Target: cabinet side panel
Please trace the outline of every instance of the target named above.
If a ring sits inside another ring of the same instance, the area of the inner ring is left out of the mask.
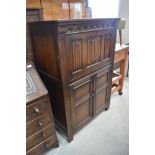
[[[55,34],[56,30],[56,26],[54,25],[43,25],[38,23],[36,24],[30,24],[30,27],[32,39],[34,51],[34,55],[37,69],[43,72],[49,76],[53,77],[57,79],[60,79],[58,68],[57,55],[58,55],[57,46],[57,38]]]
[[[56,126],[57,126],[63,130],[65,133],[66,131],[67,126],[66,123],[66,119],[65,108],[63,102],[64,104],[64,99],[62,90],[61,83],[50,78],[44,74],[40,72],[39,73],[40,75],[44,82],[44,83],[48,90],[51,101],[51,104],[55,122],[56,122]]]

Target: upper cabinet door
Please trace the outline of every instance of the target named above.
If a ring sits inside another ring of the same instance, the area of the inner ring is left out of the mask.
[[[69,35],[66,36],[66,42],[65,46],[66,46],[65,54],[65,58],[67,61],[67,72],[70,77],[68,78],[71,79],[78,77],[78,75],[82,75],[94,70],[96,70],[96,67],[101,67],[106,64],[106,66],[108,62],[109,66],[111,64],[113,49],[112,49],[114,41],[113,40],[113,34],[112,29],[108,29],[110,30],[95,31],[82,33],[77,33]]]

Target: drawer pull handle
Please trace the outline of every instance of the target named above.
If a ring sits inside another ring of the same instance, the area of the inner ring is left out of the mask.
[[[47,103],[48,101],[47,97],[46,99],[45,97],[44,102]]]
[[[34,115],[38,114],[40,111],[38,108],[34,108]]]
[[[44,123],[38,122],[38,125],[41,127],[43,124]]]
[[[50,144],[46,143],[44,144],[45,148],[48,148],[50,146],[48,145]]]
[[[41,137],[46,137],[46,134],[42,132],[41,133]]]

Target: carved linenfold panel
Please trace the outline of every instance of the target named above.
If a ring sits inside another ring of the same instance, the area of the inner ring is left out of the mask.
[[[73,41],[72,44],[72,49],[71,53],[72,55],[71,59],[72,59],[73,72],[75,72],[81,69],[82,67],[82,41],[80,40],[75,40],[77,41]]]
[[[88,66],[95,63],[99,62],[101,59],[101,37],[99,36],[95,37],[88,38],[87,43],[87,56]]]
[[[111,35],[110,34],[106,34],[105,37],[104,42],[105,40],[104,49],[105,53],[104,51],[105,57],[104,56],[105,59],[110,57],[110,53],[111,41]]]

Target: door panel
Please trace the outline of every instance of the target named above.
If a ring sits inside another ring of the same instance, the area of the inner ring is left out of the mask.
[[[109,68],[108,70],[104,70],[100,71],[96,74],[94,78],[95,80],[95,86],[94,90],[95,88],[94,93],[95,91],[94,95],[95,93],[94,107],[93,112],[94,114],[98,112],[100,109],[104,108],[105,105],[107,101],[107,95],[109,79],[110,73]]]
[[[79,124],[86,120],[89,119],[91,113],[90,110],[90,98],[88,98],[88,99],[79,104],[77,104],[79,105],[75,107],[75,126],[81,125]]]
[[[75,128],[77,127],[84,122],[85,122],[91,118],[92,112],[92,105],[91,94],[92,80],[89,78],[87,78],[70,85],[70,92],[72,111],[72,120],[73,128]]]
[[[73,35],[67,35],[65,41],[66,39],[66,60],[69,60],[67,67],[67,72],[68,72],[70,76],[69,79],[73,79],[72,78],[90,71],[91,71],[92,68],[93,70],[97,67],[101,66],[106,63],[109,63],[111,55],[110,54],[112,50],[112,40],[113,38],[111,29],[107,30],[104,30],[96,32],[94,31],[87,33],[86,32],[84,36],[82,33],[78,33]]]
[[[106,101],[106,95],[107,89],[105,88],[101,89],[96,91],[96,112],[105,105]]]
[[[96,86],[97,88],[101,86],[103,84],[107,83],[108,81],[108,72],[104,73],[104,72],[97,74],[96,82]]]

